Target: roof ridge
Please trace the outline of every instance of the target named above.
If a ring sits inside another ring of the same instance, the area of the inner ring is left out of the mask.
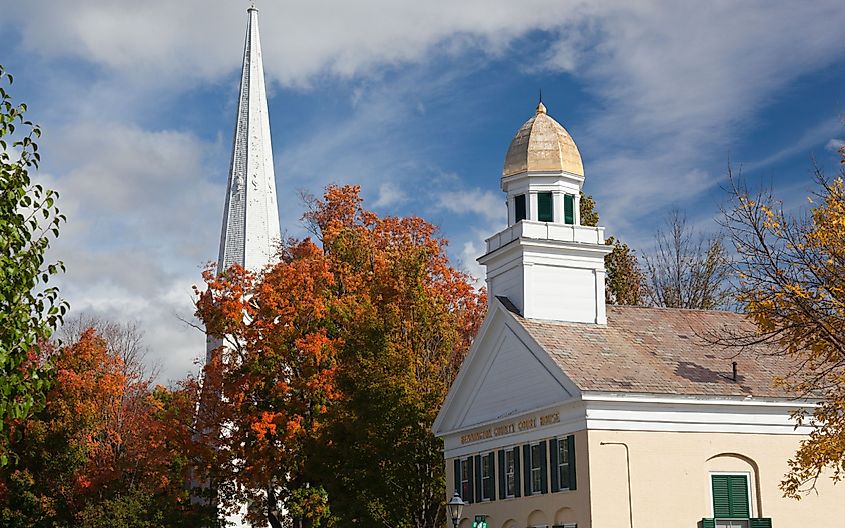
[[[688,308],[638,305],[625,305],[609,304],[608,302],[607,307],[614,309],[629,309],[652,310],[666,311],[689,312],[720,314],[728,314],[746,316],[748,315],[746,313],[728,310],[716,309]]]

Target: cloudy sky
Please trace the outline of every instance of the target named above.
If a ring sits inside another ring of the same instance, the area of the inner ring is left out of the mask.
[[[753,180],[772,185],[788,206],[799,207],[811,187],[811,160],[831,167],[845,132],[845,9],[840,1],[665,1],[470,0],[454,1],[341,0],[259,1],[261,34],[267,79],[282,227],[291,235],[302,235],[300,191],[318,193],[329,182],[361,184],[369,206],[384,214],[418,214],[442,226],[456,263],[475,273],[483,239],[505,224],[505,210],[498,183],[506,147],[519,125],[532,115],[541,88],[549,113],[567,127],[582,151],[587,178],[585,190],[596,197],[603,224],[610,233],[644,250],[669,208],[682,208],[697,227],[714,230],[729,160]],[[91,311],[118,321],[138,321],[151,351],[163,366],[162,382],[183,376],[205,352],[203,335],[179,321],[192,313],[191,285],[199,282],[202,264],[216,259],[248,2],[237,0],[76,0],[0,0],[0,60],[16,77],[13,96],[30,104],[30,117],[44,126],[42,180],[59,190],[68,222],[53,250],[69,267],[60,284],[74,312]]]

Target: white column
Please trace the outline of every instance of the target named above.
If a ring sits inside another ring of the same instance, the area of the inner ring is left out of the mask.
[[[560,192],[553,192],[553,223],[563,223],[564,221],[563,215],[564,201],[564,194]]]
[[[575,225],[581,225],[580,208],[580,193],[574,193],[574,221]]]
[[[511,226],[515,224],[515,200],[514,196],[508,195],[506,202],[507,210],[508,226]]]
[[[605,294],[605,276],[606,272],[602,269],[600,270],[594,270],[596,290],[596,324],[607,324]]]

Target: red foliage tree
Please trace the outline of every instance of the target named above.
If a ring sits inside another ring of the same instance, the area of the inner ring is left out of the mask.
[[[207,291],[198,295],[197,312],[210,334],[224,341],[206,368],[202,431],[214,462],[206,464],[222,507],[248,502],[252,518],[281,526],[280,505],[311,527],[332,524],[326,503],[340,508],[359,501],[373,489],[349,489],[345,499],[336,490],[367,483],[328,472],[346,472],[349,468],[327,465],[324,456],[344,441],[346,426],[363,425],[380,412],[361,403],[373,397],[403,417],[383,440],[413,449],[416,441],[430,468],[423,492],[411,499],[427,503],[404,506],[400,515],[421,517],[425,526],[438,522],[443,485],[442,455],[429,427],[484,314],[486,298],[475,290],[470,277],[451,266],[436,227],[419,218],[381,217],[363,208],[358,187],[329,186],[322,200],[312,200],[306,219],[321,248],[309,239],[282,244],[278,264],[255,274],[235,266],[218,277],[210,267],[205,274]],[[371,456],[401,464],[406,452],[371,452]],[[368,457],[366,441],[356,444],[355,457]]]

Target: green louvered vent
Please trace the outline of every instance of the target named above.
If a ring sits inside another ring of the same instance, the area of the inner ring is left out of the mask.
[[[538,220],[542,222],[553,222],[553,209],[552,192],[541,192],[537,193],[538,209]]]
[[[711,518],[703,518],[702,520],[698,522],[698,528],[715,528],[715,519]]]
[[[751,518],[750,521],[749,528],[772,528],[772,522],[771,518]]]
[[[747,477],[743,475],[712,475],[713,509],[715,518],[748,518],[750,514],[748,499],[748,484]]]
[[[728,476],[714,475],[712,478],[712,487],[714,510],[714,515],[719,518],[726,517],[730,517],[730,497],[728,480]]]
[[[573,225],[575,222],[575,215],[574,208],[575,200],[573,195],[564,195],[564,221],[566,224]]]
[[[738,517],[746,517],[750,516],[750,511],[748,497],[748,485],[746,476],[729,476],[730,498],[731,516]]]

